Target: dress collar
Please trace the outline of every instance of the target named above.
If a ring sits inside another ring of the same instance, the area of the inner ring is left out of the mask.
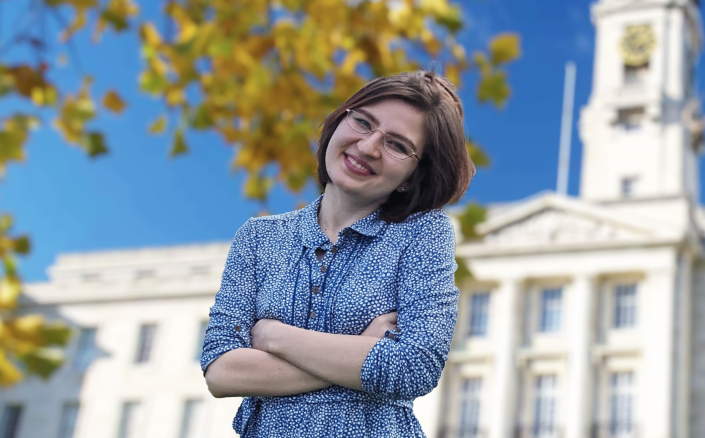
[[[301,235],[303,244],[307,247],[312,248],[317,248],[321,246],[329,240],[320,227],[318,223],[318,213],[319,207],[324,195],[320,195],[317,199],[302,209]],[[382,230],[387,223],[379,219],[380,209],[377,210],[348,227],[356,232],[366,236],[373,237],[377,236]]]

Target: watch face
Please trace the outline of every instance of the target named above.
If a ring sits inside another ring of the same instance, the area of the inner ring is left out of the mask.
[[[627,27],[621,41],[620,47],[622,55],[626,64],[630,66],[638,67],[647,63],[656,44],[656,39],[654,33],[649,25],[636,25]]]

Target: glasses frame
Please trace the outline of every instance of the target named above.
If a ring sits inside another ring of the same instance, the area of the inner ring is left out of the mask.
[[[352,113],[357,111],[350,109],[346,109],[346,113],[345,120],[347,125],[354,131],[360,134],[366,135],[374,132],[375,131],[379,131],[383,134],[382,139],[382,144],[385,151],[391,156],[396,159],[400,160],[404,160],[414,157],[419,161],[421,160],[416,153],[412,151],[410,156],[403,158],[396,156],[391,152],[387,148],[385,142],[385,136],[389,134],[377,127],[367,132],[362,132],[357,129],[350,123],[349,118]]]

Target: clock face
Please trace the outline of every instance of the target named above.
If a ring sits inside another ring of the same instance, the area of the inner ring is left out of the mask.
[[[621,52],[625,62],[628,66],[638,67],[647,63],[656,44],[656,39],[652,29],[649,25],[634,25],[626,28],[625,32],[622,38],[620,45]]]

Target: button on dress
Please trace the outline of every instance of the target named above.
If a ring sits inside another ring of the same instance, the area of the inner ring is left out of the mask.
[[[458,289],[454,286],[455,258],[455,238],[449,217],[441,209],[417,213],[400,223],[388,223],[379,219],[379,210],[340,231],[338,240],[334,246],[320,228],[317,217],[322,196],[303,209],[279,215],[249,219],[237,232],[227,258],[220,288],[210,311],[210,320],[206,333],[201,364],[204,373],[211,362],[227,351],[251,347],[250,331],[258,319],[276,319],[295,327],[335,334],[360,335],[375,317],[397,310],[398,330],[390,331],[375,344],[364,361],[361,372],[362,392],[336,385],[303,394],[278,397],[245,397],[233,422],[234,430],[244,438],[278,437],[395,437],[404,438],[425,436],[412,411],[414,399],[428,393],[437,385],[448,354],[457,316]],[[326,251],[321,259],[316,256],[316,249]]]

